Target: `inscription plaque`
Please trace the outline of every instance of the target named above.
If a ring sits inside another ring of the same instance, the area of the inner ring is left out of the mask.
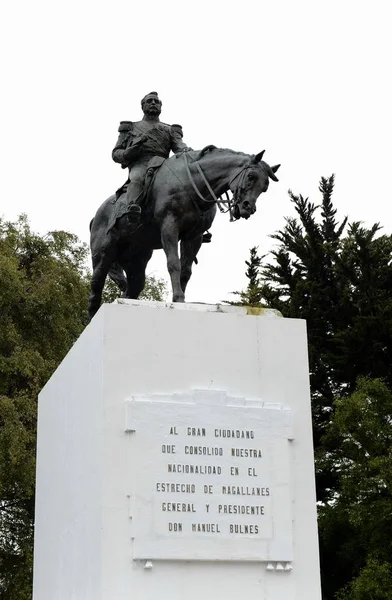
[[[190,560],[293,561],[292,534],[292,489],[290,480],[293,431],[291,411],[281,406],[230,398],[223,393],[198,391],[191,395],[155,396],[126,400],[126,430],[130,436],[129,455],[130,514],[134,541],[134,558]]]

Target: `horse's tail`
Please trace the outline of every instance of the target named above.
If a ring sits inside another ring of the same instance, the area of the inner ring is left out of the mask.
[[[109,270],[108,275],[120,289],[124,294],[127,287],[127,280],[125,276],[122,268],[118,262],[113,262]]]
[[[127,287],[127,280],[125,276],[124,272],[122,268],[118,262],[113,262],[108,272],[108,275],[112,280],[119,288],[125,294]],[[91,232],[94,220],[95,219],[91,219],[89,226],[90,232]]]

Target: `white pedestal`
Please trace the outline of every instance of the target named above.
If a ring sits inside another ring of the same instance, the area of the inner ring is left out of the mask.
[[[39,402],[34,585],[34,600],[207,600],[253,600],[320,600],[320,586],[306,334],[304,321],[279,318],[273,311],[260,311],[260,316],[250,315],[244,308],[126,301],[102,307],[43,390]]]

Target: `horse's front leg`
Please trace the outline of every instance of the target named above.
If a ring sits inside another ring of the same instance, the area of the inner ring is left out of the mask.
[[[168,215],[163,221],[161,227],[161,236],[162,246],[166,254],[168,271],[171,279],[173,296],[172,297],[173,302],[184,302],[185,298],[180,281],[181,267],[178,249],[179,234],[177,222],[173,215]]]

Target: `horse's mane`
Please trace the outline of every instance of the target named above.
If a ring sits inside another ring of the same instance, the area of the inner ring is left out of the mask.
[[[219,152],[228,152],[232,154],[238,155],[245,156],[249,157],[250,155],[248,153],[240,152],[242,151],[237,151],[227,148],[217,148],[215,149]]]
[[[236,155],[248,157],[251,156],[248,154],[243,152],[237,151],[227,148],[219,148],[213,145],[208,145],[201,150],[191,153],[193,154],[195,159],[200,158],[201,158],[208,152],[226,152]]]
[[[268,176],[272,178],[275,181],[279,181],[274,174],[280,165],[275,166],[273,170],[266,162],[262,160],[263,155],[265,151],[262,152],[257,155],[250,155],[246,153],[238,151],[233,150],[228,148],[218,148],[213,145],[209,145],[198,151],[191,151],[190,153],[193,160],[197,161],[209,152],[213,153],[216,152],[225,152],[234,155],[246,157],[251,163],[267,172]]]

